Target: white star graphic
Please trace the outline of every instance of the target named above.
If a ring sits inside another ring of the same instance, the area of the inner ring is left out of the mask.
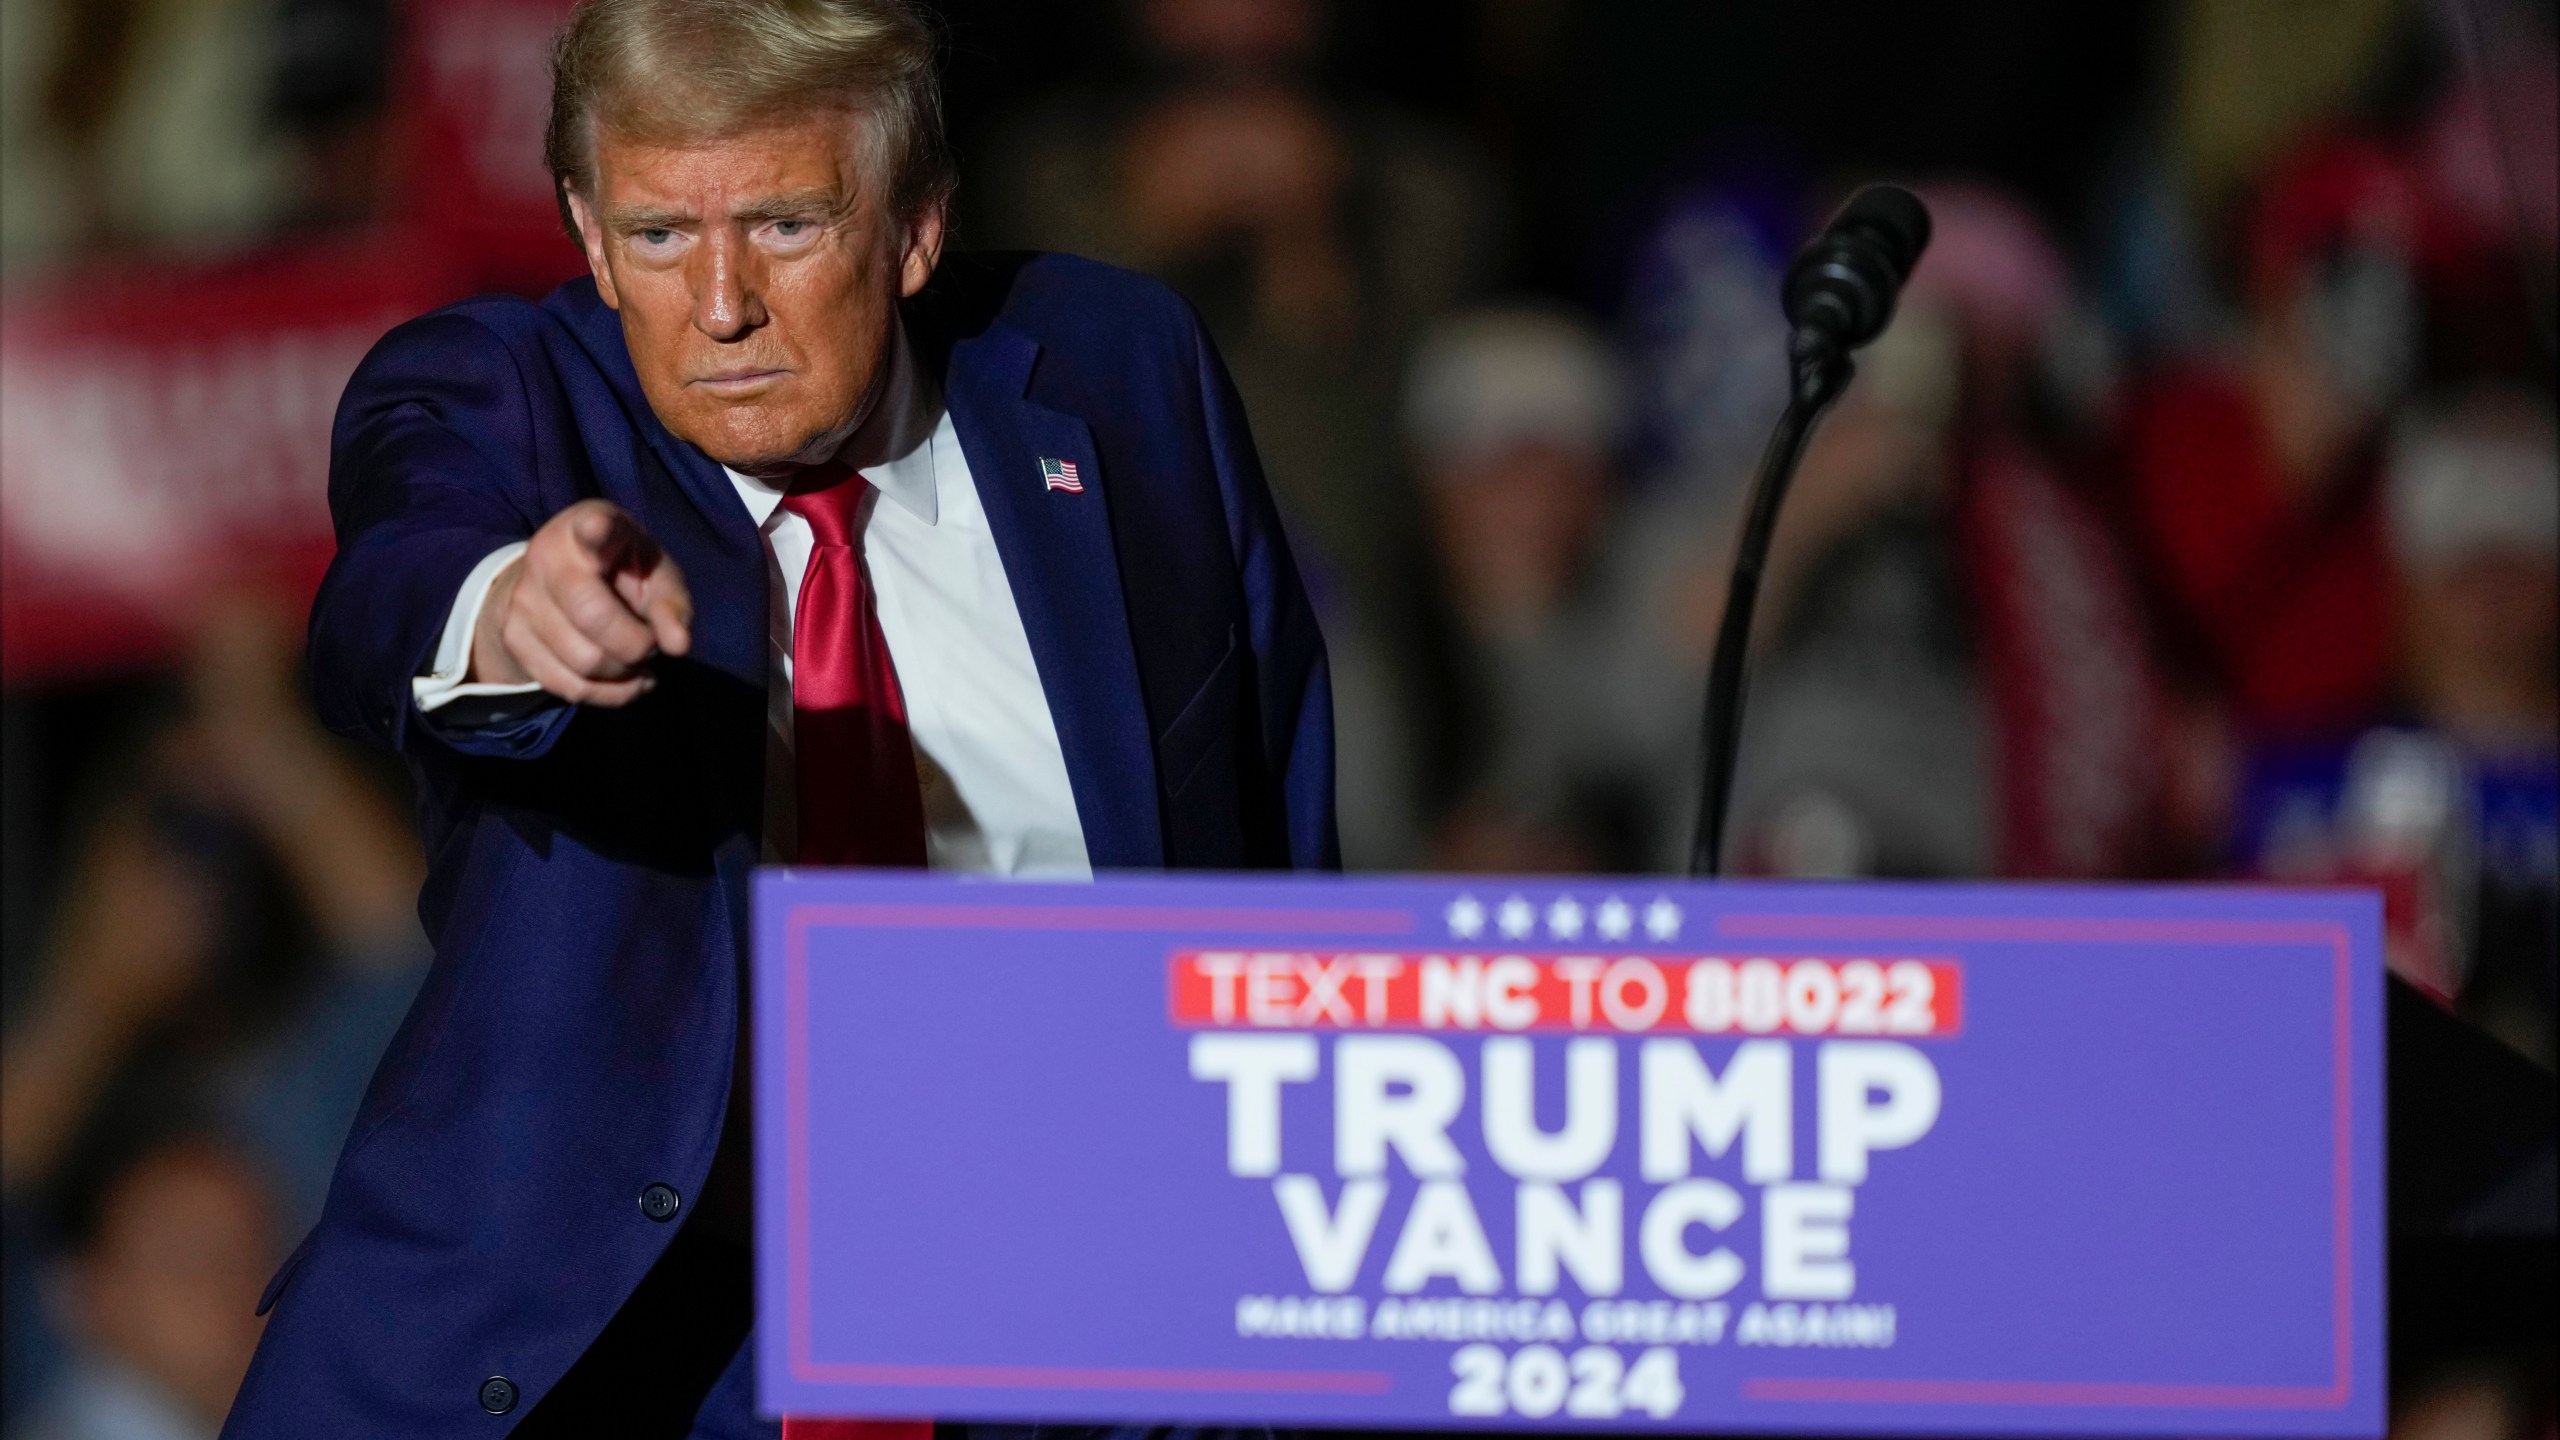
[[[1449,929],[1456,937],[1471,939],[1481,933],[1486,917],[1484,906],[1471,896],[1462,895],[1450,903],[1445,913]]]
[[[1557,898],[1547,909],[1547,922],[1550,932],[1557,938],[1567,940],[1578,938],[1583,929],[1585,917],[1584,908],[1570,896]]]
[[[1504,934],[1513,939],[1523,938],[1531,932],[1536,922],[1536,909],[1523,897],[1515,895],[1503,900],[1497,912],[1497,923]]]
[[[1601,903],[1596,909],[1595,920],[1599,936],[1609,940],[1620,940],[1625,938],[1631,930],[1633,922],[1632,910],[1622,899],[1612,896]]]
[[[1666,941],[1674,939],[1679,933],[1683,918],[1681,908],[1666,898],[1658,898],[1645,908],[1644,922],[1647,933],[1653,940]]]

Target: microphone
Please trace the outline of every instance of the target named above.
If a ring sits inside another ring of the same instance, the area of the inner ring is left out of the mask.
[[[1931,219],[1919,198],[1901,187],[1879,184],[1860,189],[1790,264],[1782,287],[1782,307],[1791,327],[1792,394],[1761,463],[1738,544],[1726,605],[1709,673],[1702,733],[1703,769],[1701,804],[1689,863],[1692,875],[1719,875],[1746,687],[1746,659],[1753,611],[1779,508],[1818,418],[1851,379],[1850,352],[1877,338],[1890,321],[1898,294],[1931,237]]]
[[[1860,189],[1790,264],[1783,285],[1783,311],[1794,330],[1798,354],[1815,347],[1849,351],[1867,344],[1882,332],[1893,314],[1898,293],[1928,243],[1932,226],[1925,205],[1907,189],[1878,183]]]

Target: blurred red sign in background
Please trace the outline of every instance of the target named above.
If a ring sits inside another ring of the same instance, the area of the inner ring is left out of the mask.
[[[542,148],[551,95],[550,59],[554,36],[571,7],[568,0],[411,0],[403,53],[391,96],[401,145],[410,158],[403,201],[407,230],[420,241],[449,250],[475,289],[508,289],[538,295],[584,266],[565,233]]]
[[[561,226],[541,152],[552,37],[569,6],[562,0],[416,0],[408,6],[387,124],[403,183],[385,223],[323,240],[300,239],[217,260],[120,260],[62,268],[10,288],[0,332],[0,681],[13,684],[124,668],[160,659],[184,631],[190,601],[216,587],[262,584],[306,598],[333,550],[325,498],[330,420],[347,377],[378,337],[402,320],[472,292],[502,289],[537,295],[582,268]]]

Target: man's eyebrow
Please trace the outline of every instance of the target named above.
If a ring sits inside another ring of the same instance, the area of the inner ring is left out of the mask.
[[[754,223],[776,220],[835,216],[846,206],[843,200],[832,187],[814,187],[754,201],[733,211],[732,218],[741,222]]]
[[[609,229],[625,233],[651,229],[673,229],[692,222],[694,217],[684,212],[667,208],[644,206],[613,206],[606,211],[605,220]]]

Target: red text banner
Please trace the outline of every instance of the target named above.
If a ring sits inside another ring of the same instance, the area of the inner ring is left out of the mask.
[[[1179,950],[1168,960],[1170,1018],[1183,1027],[1294,1030],[1459,1030],[1933,1037],[1956,1034],[1962,1020],[1962,969],[1949,958],[1905,956],[1433,953],[1371,951]]]

